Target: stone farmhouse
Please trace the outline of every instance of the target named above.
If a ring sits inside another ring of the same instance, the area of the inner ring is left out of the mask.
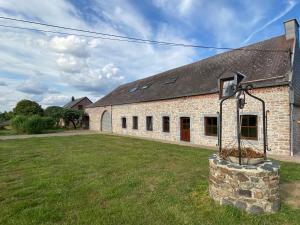
[[[80,98],[76,99],[72,96],[71,101],[64,105],[63,108],[75,109],[79,110],[83,110],[89,105],[93,103],[89,98],[85,97]]]
[[[225,52],[182,67],[177,68],[149,77],[129,83],[120,86],[107,95],[84,110],[89,116],[91,130],[156,139],[174,142],[186,142],[207,147],[215,148],[218,143],[218,118],[219,104],[223,94],[222,90],[234,80],[237,72],[246,75],[241,84],[251,84],[253,88],[251,93],[263,99],[266,103],[268,130],[267,128],[269,154],[278,155],[293,155],[300,154],[300,60],[299,37],[298,31],[299,27],[297,20],[294,19],[284,22],[285,34],[238,49]],[[262,114],[261,105],[249,98],[241,114],[241,132],[244,145],[259,149],[263,149],[262,140]],[[230,98],[224,106],[223,113],[223,145],[233,145],[236,138],[235,100]]]

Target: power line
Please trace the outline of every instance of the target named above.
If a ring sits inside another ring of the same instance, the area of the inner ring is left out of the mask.
[[[0,27],[16,29],[24,30],[35,31],[46,33],[50,33],[64,35],[72,35],[76,36],[89,38],[100,39],[116,41],[132,42],[136,43],[151,44],[155,44],[153,43],[149,43],[145,42],[128,40],[124,39],[111,38],[107,37],[94,36],[90,35],[78,34],[65,32],[55,31],[46,30],[34,28],[23,27],[15,26],[6,25],[0,24]],[[159,44],[158,42],[157,44]]]
[[[88,30],[78,29],[69,27],[50,24],[32,21],[8,17],[0,16],[0,19],[8,20],[13,21],[32,24],[49,27],[62,29],[69,30],[86,33],[101,35],[106,37],[95,36],[73,33],[57,31],[53,31],[34,28],[22,27],[17,26],[1,25],[0,23],[0,27],[4,27],[9,28],[26,30],[37,31],[47,33],[52,33],[64,35],[71,35],[90,38],[109,40],[116,41],[132,42],[135,43],[150,44],[165,45],[170,46],[183,47],[200,48],[204,49],[225,50],[236,50],[253,51],[276,52],[289,52],[288,50],[272,49],[257,49],[241,48],[219,47],[212,46],[196,45],[180,43],[160,41],[154,40],[137,38],[133,37],[118,35],[110,34],[101,32],[97,32]]]
[[[228,47],[221,48],[210,46],[194,45],[179,43],[168,42],[160,41],[145,39],[131,37],[127,36],[117,35],[100,32],[93,31],[80,29],[72,28],[69,27],[56,25],[44,23],[33,21],[20,19],[8,17],[0,16],[0,19],[2,19],[20,22],[24,23],[28,23],[38,25],[50,27],[54,28],[58,28],[63,29],[88,33],[100,35],[126,39],[137,41],[147,42],[152,43],[157,43],[171,45],[187,47],[204,48],[210,49],[227,50],[233,50],[233,48],[226,48]]]

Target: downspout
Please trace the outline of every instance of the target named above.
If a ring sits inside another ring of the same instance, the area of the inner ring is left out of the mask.
[[[112,104],[111,106],[111,110],[110,108],[111,112],[111,133],[113,133],[113,128],[112,115],[113,111],[112,110]]]
[[[290,52],[290,57],[291,63],[290,65],[291,69],[288,75],[289,75],[289,102],[290,120],[290,156],[293,156],[294,154],[294,96],[293,81],[292,83],[293,77],[293,64],[295,52],[296,43],[294,43],[293,50],[293,52]]]
[[[290,71],[288,75],[289,75],[289,90],[290,120],[290,155],[293,156],[294,154],[294,111],[295,99],[294,80],[295,82],[294,76],[295,76],[293,68],[294,66],[295,54],[299,54],[298,53],[299,47],[299,25],[296,19],[292,19],[284,22],[285,34],[285,39],[288,40],[293,40],[293,47],[292,51],[290,48]],[[297,97],[297,102],[298,100],[298,95]],[[296,52],[297,49],[297,53]]]
[[[294,112],[294,105],[292,104],[290,104],[290,156],[293,156],[294,154],[294,119],[293,121],[294,116],[293,118]]]

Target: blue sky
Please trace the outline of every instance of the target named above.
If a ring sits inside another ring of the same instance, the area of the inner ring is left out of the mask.
[[[283,21],[293,18],[300,20],[300,7],[299,0],[284,0],[280,1],[270,0],[250,0],[236,1],[214,0],[207,1],[201,0],[150,0],[146,1],[130,0],[53,0],[49,1],[31,0],[0,0],[0,15],[83,29],[147,39],[222,47],[239,47],[284,34]],[[220,51],[178,47],[156,46],[86,38],[69,35],[59,35],[0,28],[0,111],[9,110],[13,108],[16,102],[22,99],[31,99],[46,107],[52,105],[63,105],[73,97],[87,96],[94,101],[106,94],[118,85],[186,64],[220,53]],[[0,20],[0,24],[42,28],[38,26]]]

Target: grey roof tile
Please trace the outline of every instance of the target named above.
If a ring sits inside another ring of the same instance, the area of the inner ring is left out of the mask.
[[[245,47],[246,50],[234,50],[223,53],[201,60],[197,62],[163,72],[153,76],[142,79],[126,84],[120,86],[90,106],[88,107],[94,107],[125,104],[176,98],[181,97],[214,93],[218,92],[218,78],[228,72],[238,72],[247,75],[243,82],[253,82],[255,87],[262,87],[286,84],[288,81],[288,73],[291,68],[290,52],[293,44],[293,40],[286,41],[285,35],[273,38]],[[147,84],[151,84],[147,89],[140,88]],[[139,89],[132,92],[128,91],[136,87]],[[265,49],[270,50],[281,50],[279,51],[260,51]],[[176,78],[176,82],[165,83]]]

